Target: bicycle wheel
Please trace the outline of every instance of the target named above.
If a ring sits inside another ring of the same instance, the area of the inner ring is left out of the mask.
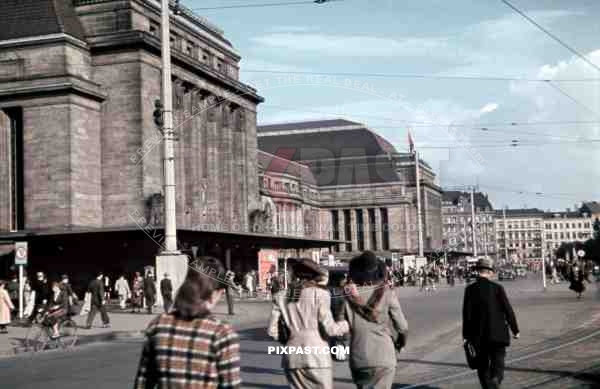
[[[26,337],[25,345],[27,351],[36,352],[45,349],[49,341],[49,338],[47,328],[41,324],[36,323],[31,325],[28,330]]]
[[[62,348],[66,349],[71,348],[76,344],[77,340],[77,325],[74,321],[70,319],[66,319],[59,324],[59,331],[60,335],[59,342]]]

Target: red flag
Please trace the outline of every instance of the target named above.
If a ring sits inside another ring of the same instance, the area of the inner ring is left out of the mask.
[[[414,153],[414,142],[409,128],[408,133],[409,152],[412,153],[410,154]]]

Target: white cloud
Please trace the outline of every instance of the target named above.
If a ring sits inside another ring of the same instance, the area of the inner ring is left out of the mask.
[[[411,37],[400,40],[366,35],[333,35],[309,33],[305,34],[293,33],[274,33],[251,38],[255,43],[271,49],[284,49],[292,51],[322,53],[331,56],[353,56],[376,57],[417,56],[436,55],[436,53],[447,49],[448,45],[447,39],[442,37],[426,38],[419,38]]]
[[[496,110],[498,110],[497,109],[499,105],[496,103],[488,103],[480,109],[480,113],[484,114],[486,113],[490,113]]]

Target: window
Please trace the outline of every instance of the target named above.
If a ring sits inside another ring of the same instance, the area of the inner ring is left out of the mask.
[[[332,223],[332,239],[335,240],[339,240],[340,236],[339,235],[339,217],[338,212],[337,210],[333,210],[331,211]],[[340,249],[339,245],[334,245],[334,251],[339,253]]]
[[[370,235],[371,245],[371,250],[375,250],[374,251],[378,250],[377,242],[377,238],[378,226],[376,226],[375,209],[368,209],[368,222]]]
[[[550,233],[546,234],[546,239],[552,239],[552,235],[553,234]]]
[[[582,223],[580,223],[582,222],[578,223],[578,228],[581,229],[582,227]]]
[[[160,36],[160,27],[156,24],[151,22],[149,27],[149,31],[151,35],[156,36]]]
[[[343,211],[344,215],[345,233],[345,240],[350,242],[346,244],[346,251],[352,251],[352,241],[353,241],[352,237],[350,220],[350,210],[347,209]]]
[[[185,50],[187,55],[193,57],[195,54],[195,46],[191,41],[187,41]]]
[[[388,213],[387,208],[382,208],[380,209],[381,215],[381,221],[383,229],[382,250],[389,250],[389,234],[388,217]]]
[[[555,223],[553,225],[555,230],[556,228],[557,230],[557,224]]]

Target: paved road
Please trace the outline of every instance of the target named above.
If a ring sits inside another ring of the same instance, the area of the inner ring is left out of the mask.
[[[540,294],[538,284],[531,281],[517,281],[505,284],[518,316],[522,330],[522,339],[515,342],[509,350],[506,388],[538,388],[600,387],[600,294],[594,286],[580,302],[563,285]],[[401,356],[396,382],[398,388],[477,388],[477,382],[472,372],[466,368],[460,344],[460,312],[463,288],[459,286],[452,289],[444,289],[428,296],[413,289],[401,289],[400,298],[410,325],[409,344]],[[50,352],[32,356],[26,355],[0,360],[0,387],[13,389],[38,388],[84,388],[93,385],[94,389],[131,388],[141,345],[139,341],[122,341],[108,344],[87,345],[70,352]],[[264,327],[239,329],[242,340],[242,369],[245,388],[287,388],[280,366],[280,356],[267,354],[267,347],[274,344],[264,336]],[[335,363],[335,388],[352,388],[347,363]],[[256,309],[264,311],[266,321],[269,307],[267,303],[256,303]]]

